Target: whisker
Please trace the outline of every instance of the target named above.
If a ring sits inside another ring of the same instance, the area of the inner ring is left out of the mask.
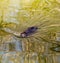
[[[33,45],[31,41],[30,43],[31,39],[29,38],[25,39],[28,41],[28,52],[30,53],[32,47],[30,45],[32,44]],[[30,40],[29,41],[29,39],[30,39]]]
[[[35,37],[34,38],[40,42],[40,39],[39,39]]]
[[[40,39],[35,38],[37,37],[31,36],[30,40],[34,43],[40,42]]]
[[[43,16],[38,16],[38,18],[36,19],[32,22],[30,23],[33,24],[34,24],[34,21],[37,21],[37,19],[40,19],[37,23],[39,23],[40,20],[41,22],[44,18],[44,21],[46,17],[47,19],[49,15],[45,16],[41,15]],[[33,20],[33,19],[32,18],[32,20]]]
[[[39,20],[36,24],[40,22],[40,21],[44,21],[47,20],[48,19],[49,15],[49,14],[46,16],[41,15],[43,16],[37,16],[40,18],[35,19],[36,22],[38,20],[36,19],[40,19]],[[48,12],[50,13],[54,10],[53,9]],[[42,25],[44,24],[43,22]],[[32,20],[33,20],[33,19],[32,18]],[[47,19],[46,19],[46,18],[47,18]]]
[[[42,30],[52,27],[59,27],[60,25],[54,24],[55,25],[46,26],[42,28],[37,27],[39,28],[38,29]]]
[[[40,39],[38,39],[41,38],[44,42],[48,43],[52,43],[52,44],[60,45],[56,43],[53,43],[52,42],[45,39],[39,36],[39,37],[39,38],[35,37],[35,39],[39,40],[40,41]],[[33,35],[33,37],[34,37],[34,36]]]
[[[41,23],[37,22],[39,23],[35,24],[38,28],[45,27],[43,25],[47,22],[49,21],[47,20],[45,20]]]
[[[28,38],[26,38],[27,42],[29,43],[30,42]]]

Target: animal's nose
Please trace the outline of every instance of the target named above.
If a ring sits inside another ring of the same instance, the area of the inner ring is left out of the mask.
[[[26,36],[23,32],[22,34],[21,32],[20,37],[24,38]]]

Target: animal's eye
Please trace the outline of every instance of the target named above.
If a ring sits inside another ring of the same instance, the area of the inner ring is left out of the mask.
[[[31,29],[34,29],[34,27],[31,27]]]
[[[31,27],[27,29],[30,31],[32,31],[32,30],[36,31],[37,29],[37,27],[33,26],[35,27]]]

